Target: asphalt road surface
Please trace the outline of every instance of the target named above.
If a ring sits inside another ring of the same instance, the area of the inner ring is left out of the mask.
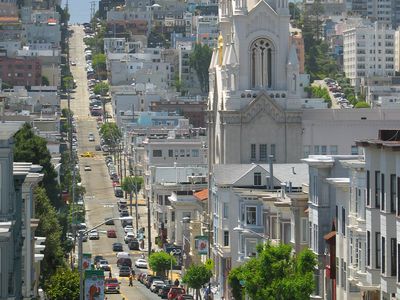
[[[86,151],[92,151],[97,155],[93,158],[79,158],[80,173],[82,178],[82,184],[86,190],[85,199],[86,223],[89,229],[103,222],[106,217],[119,217],[116,201],[113,192],[111,180],[109,178],[102,151],[95,151],[95,145],[99,144],[99,134],[98,134],[96,118],[89,116],[89,95],[86,76],[83,38],[84,34],[82,26],[70,26],[75,31],[70,39],[70,60],[76,62],[76,66],[71,66],[71,70],[77,83],[77,87],[71,95],[71,107],[77,122],[78,150],[78,156]],[[139,282],[134,281],[134,287],[129,287],[127,277],[122,278],[118,277],[118,269],[116,265],[116,254],[112,250],[112,243],[117,242],[122,242],[125,252],[130,252],[132,257],[133,262],[143,253],[139,251],[130,251],[123,240],[124,234],[120,221],[116,220],[114,225],[104,225],[98,228],[100,235],[100,240],[89,240],[83,244],[83,253],[92,253],[92,258],[96,255],[103,255],[111,265],[113,277],[118,278],[121,283],[121,294],[106,295],[108,300],[117,299],[134,300],[157,299],[161,299]],[[106,233],[106,229],[115,229],[117,233],[117,238],[107,238]],[[139,225],[145,227],[145,209],[143,208],[138,212],[143,216]],[[95,141],[91,143],[88,139],[89,133],[93,133],[95,137]],[[92,171],[83,171],[86,165],[91,167]],[[67,107],[67,101],[63,100],[62,107]],[[142,271],[136,269],[136,275]]]

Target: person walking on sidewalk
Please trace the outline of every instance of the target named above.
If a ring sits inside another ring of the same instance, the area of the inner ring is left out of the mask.
[[[129,276],[129,286],[133,286],[133,277],[131,273]]]

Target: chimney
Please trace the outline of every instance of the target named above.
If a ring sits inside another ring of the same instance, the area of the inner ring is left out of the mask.
[[[274,179],[273,172],[273,163],[274,157],[273,155],[269,155],[269,186],[270,190],[273,190],[274,188],[273,177]]]

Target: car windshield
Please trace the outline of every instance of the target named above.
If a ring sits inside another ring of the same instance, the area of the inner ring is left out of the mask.
[[[118,284],[118,280],[114,278],[110,279],[106,279],[105,282],[107,283]]]

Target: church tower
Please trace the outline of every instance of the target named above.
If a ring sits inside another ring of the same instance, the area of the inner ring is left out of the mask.
[[[214,49],[209,71],[210,77],[209,108],[209,130],[210,164],[246,163],[253,162],[267,163],[268,155],[272,154],[278,162],[292,161],[301,154],[291,152],[286,141],[289,127],[295,127],[292,132],[297,132],[301,118],[299,112],[288,112],[287,108],[295,103],[300,103],[305,94],[303,89],[308,83],[307,75],[299,73],[299,66],[295,46],[289,42],[289,17],[288,0],[220,0],[219,15],[220,35],[218,39],[218,47]]]

